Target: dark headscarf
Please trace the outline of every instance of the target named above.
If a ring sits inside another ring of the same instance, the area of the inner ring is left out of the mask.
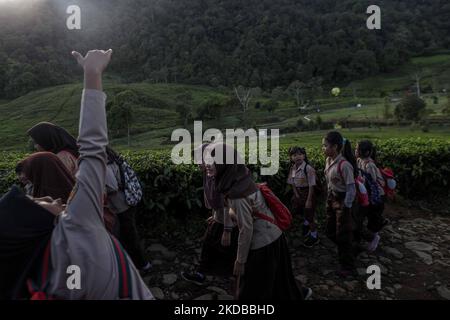
[[[63,128],[48,122],[42,122],[32,127],[32,128],[27,131],[28,135],[38,144],[47,151],[51,152],[56,154],[64,150],[69,152],[73,154],[77,159],[79,156],[78,147],[76,139],[69,133]]]
[[[257,187],[253,181],[250,170],[245,166],[241,157],[233,147],[222,143],[211,144],[208,148],[210,151],[212,156],[215,157],[218,150],[222,149],[223,159],[223,164],[215,163],[216,171],[216,190],[231,199],[243,198],[257,191]],[[227,153],[233,155],[233,159],[232,163],[227,163]]]
[[[27,178],[33,185],[33,197],[42,197],[49,196],[55,199],[61,198],[62,202],[66,203],[75,183],[75,180],[60,159],[54,154],[50,152],[39,152],[31,155],[27,158],[18,164],[22,166],[23,172]]]
[[[54,217],[50,212],[36,204],[22,193],[18,187],[14,187],[0,199],[0,300],[23,298],[26,291],[25,283],[27,278],[31,275],[40,264],[44,250],[50,239],[53,228]]]

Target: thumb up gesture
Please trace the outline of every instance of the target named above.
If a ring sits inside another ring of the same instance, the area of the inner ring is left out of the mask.
[[[87,53],[84,58],[79,52],[73,51],[72,54],[76,59],[78,63],[84,70],[85,74],[102,74],[102,73],[110,62],[112,52],[112,48],[106,51],[102,50],[92,50]]]

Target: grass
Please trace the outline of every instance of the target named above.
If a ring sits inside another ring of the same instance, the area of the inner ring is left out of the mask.
[[[379,75],[341,86],[341,95],[337,98],[328,94],[328,88],[324,88],[323,96],[315,100],[320,106],[320,113],[308,109],[304,115],[299,112],[292,97],[282,98],[277,109],[270,114],[267,110],[255,109],[255,104],[258,100],[263,104],[270,100],[267,95],[253,99],[246,114],[247,126],[259,128],[279,128],[282,132],[284,128],[296,126],[298,119],[304,119],[305,114],[314,121],[319,114],[323,121],[356,120],[370,121],[383,118],[384,100],[381,96],[384,92],[398,97],[414,84],[410,74],[420,70],[422,77],[421,83],[428,109],[431,111],[430,118],[443,118],[442,110],[448,102],[443,93],[439,94],[438,104],[434,104],[432,88],[439,90],[446,89],[450,93],[450,54],[439,54],[432,56],[414,58],[393,73]],[[192,95],[192,113],[196,115],[196,109],[204,102],[210,99],[221,100],[226,99],[229,93],[211,87],[174,84],[154,84],[148,83],[120,84],[113,80],[107,80],[104,86],[109,101],[113,100],[115,95],[125,90],[132,90],[142,97],[145,102],[134,109],[135,121],[132,127],[132,149],[164,149],[171,148],[170,137],[173,130],[182,127],[182,122],[176,110],[177,95],[188,92]],[[82,85],[78,83],[57,86],[32,92],[12,101],[0,100],[0,150],[25,151],[29,146],[26,130],[40,121],[51,121],[68,129],[73,135],[77,136]],[[204,121],[204,131],[208,128],[233,128],[242,126],[242,112],[236,107],[226,110],[220,119]],[[439,132],[440,128],[433,128],[431,133],[413,132],[407,128],[387,128],[380,131],[390,132],[385,136],[432,135]],[[112,138],[112,144],[119,149],[127,148],[127,138]],[[392,114],[397,102],[390,102],[390,111]],[[377,133],[372,129],[365,129],[360,132]],[[358,103],[363,104],[362,108],[353,107]],[[311,132],[310,136],[315,138],[316,132]],[[354,98],[352,87],[356,89]],[[302,137],[306,133],[299,133]],[[354,129],[351,133],[359,131]]]

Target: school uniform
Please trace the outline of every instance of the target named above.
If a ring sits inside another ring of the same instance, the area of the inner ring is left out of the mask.
[[[107,163],[107,168],[105,180],[105,185],[107,197],[106,203],[106,207],[114,217],[116,221],[115,225],[113,227],[113,232],[119,239],[137,267],[141,269],[148,263],[145,254],[144,249],[139,236],[136,224],[136,207],[129,206],[126,200],[125,194],[122,189],[120,172],[120,168],[115,162]]]
[[[51,268],[49,276],[49,284],[46,290],[47,294],[58,299],[77,299],[114,300],[122,298],[137,299],[153,299],[152,295],[141,278],[130,257],[125,254],[125,258],[129,266],[127,283],[130,293],[129,297],[120,297],[119,262],[115,253],[115,245],[103,223],[103,199],[106,169],[106,155],[105,148],[108,143],[105,107],[106,94],[96,90],[83,90],[78,141],[80,145],[79,169],[76,175],[76,185],[68,202],[66,209],[58,219],[51,237]],[[67,287],[67,268],[72,265],[77,265],[81,271],[81,288],[72,290]]]
[[[299,197],[295,197],[295,192],[291,200],[291,204],[293,213],[299,215],[307,220],[310,224],[314,223],[315,210],[316,204],[316,198],[313,193],[312,200],[312,208],[305,208],[309,193],[309,188],[312,186],[316,186],[316,174],[314,168],[310,165],[304,162],[298,167],[292,164],[287,181],[288,184],[295,188]],[[305,172],[305,167],[306,169],[306,175]]]
[[[241,277],[238,300],[299,300],[304,298],[297,284],[293,274],[290,255],[285,237],[282,231],[274,224],[254,216],[253,212],[259,212],[269,217],[273,218],[273,214],[267,206],[261,193],[259,190],[241,198],[235,198],[227,199],[228,206],[235,213],[239,230],[239,235],[237,255],[237,259],[241,264],[245,264],[245,268],[244,275]]]
[[[212,210],[213,219],[209,223],[203,241],[199,264],[197,271],[201,273],[221,275],[228,275],[232,274],[237,251],[238,229],[235,223],[233,223],[229,214],[229,208],[224,205],[224,199],[223,195],[217,192],[215,188],[215,181],[214,177],[210,177],[203,171],[204,200],[205,208]],[[226,247],[222,246],[221,239],[225,229],[230,230],[230,245]]]
[[[75,176],[76,172],[77,172],[78,168],[77,158],[70,152],[65,150],[61,150],[60,152],[56,153],[56,155],[61,161],[72,175]]]
[[[355,183],[354,171],[352,166],[342,155],[338,155],[334,160],[327,158],[324,172],[327,184],[327,193],[326,210],[327,214],[326,233],[329,238],[337,244],[338,250],[339,262],[342,268],[349,270],[354,269],[354,259],[353,236],[354,226],[352,212],[352,208],[347,208],[344,204],[347,185]],[[341,173],[339,169],[339,165],[342,161],[341,169]]]
[[[382,201],[378,204],[369,204],[367,211],[367,217],[368,221],[367,225],[367,229],[373,233],[377,233],[383,228],[384,224],[384,219],[382,215],[384,210],[385,193],[383,187],[385,182],[383,177],[380,171],[373,160],[369,158],[365,159],[358,158],[357,161],[359,170],[362,170],[370,175],[373,181],[377,182],[378,191]]]

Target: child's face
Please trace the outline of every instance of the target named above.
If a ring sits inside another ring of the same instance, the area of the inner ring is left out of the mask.
[[[360,145],[356,145],[355,152],[355,157],[358,158],[360,157],[359,150],[358,152],[359,146]]]
[[[290,156],[292,162],[297,163],[302,163],[305,159],[305,155],[300,153],[296,153]]]
[[[25,185],[29,183],[30,182],[23,172],[19,172],[21,173],[17,173],[17,178],[19,182],[23,185]]]
[[[336,145],[332,145],[325,139],[323,139],[322,142],[322,150],[325,156],[330,157],[336,156],[337,154],[337,147]]]

